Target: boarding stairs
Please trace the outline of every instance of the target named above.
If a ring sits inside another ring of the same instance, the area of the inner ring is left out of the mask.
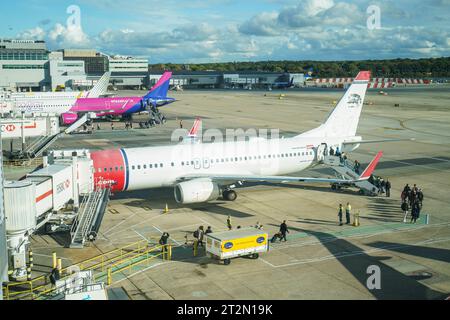
[[[323,164],[333,169],[337,178],[352,181],[354,181],[358,179],[361,173],[362,172],[357,173],[354,168],[355,168],[354,162],[348,159],[342,159],[338,156],[332,156],[328,155],[323,157]],[[348,184],[359,189],[361,194],[374,196],[378,194],[379,190],[377,187],[366,179],[352,183]],[[331,186],[336,189],[343,185],[335,184]]]
[[[71,241],[70,248],[83,248],[86,241],[93,241],[95,240],[105,213],[107,205],[109,201],[110,187],[98,188],[84,197],[78,213],[72,224],[71,231]]]
[[[41,137],[37,139],[31,144],[14,156],[14,158],[23,159],[33,159],[40,156],[43,152],[49,148],[58,138],[65,134],[69,134],[73,132],[90,120],[92,118],[92,114],[89,113],[84,115],[74,123],[62,132],[55,134]]]

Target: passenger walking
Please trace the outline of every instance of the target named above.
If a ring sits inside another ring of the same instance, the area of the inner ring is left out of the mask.
[[[101,130],[100,126],[101,125],[97,124],[97,129],[98,131]]]
[[[354,169],[355,173],[360,174],[360,164],[357,159],[356,161],[355,159],[354,164]]]
[[[339,220],[339,226],[342,226],[343,225],[342,221],[343,215],[343,208],[342,204],[339,204],[338,214]]]
[[[391,185],[390,181],[387,178],[385,186],[386,190],[386,197],[390,197],[390,193]]]
[[[114,130],[114,123],[111,122],[111,130]]]
[[[340,157],[341,155],[341,153],[339,147],[337,147],[335,152],[335,156]]]
[[[179,125],[181,130],[182,128],[183,130],[183,120],[180,120]]]
[[[232,228],[231,220],[231,216],[228,216],[227,221],[227,226],[230,231]]]
[[[421,188],[418,189],[417,197],[421,208],[422,208],[423,204],[423,199],[424,197],[423,192]]]
[[[350,224],[350,218],[351,210],[351,206],[349,202],[347,202],[346,211],[346,224]]]
[[[335,149],[334,151],[333,147],[330,147],[329,155],[332,156],[336,155],[335,154]]]
[[[56,287],[56,281],[60,280],[60,273],[58,269],[59,268],[53,268],[51,272],[50,276],[49,276],[52,287]]]
[[[403,201],[401,207],[402,210],[404,214],[403,222],[406,223],[407,221],[407,217],[409,209],[409,207],[407,201]]]
[[[287,226],[286,221],[285,219],[281,225],[280,224],[280,229],[281,237],[280,242],[283,238],[285,242],[287,241],[286,237],[286,233],[289,233],[288,227]]]
[[[420,213],[420,208],[418,204],[417,203],[413,205],[411,211],[411,223],[416,223],[416,222],[419,217]]]

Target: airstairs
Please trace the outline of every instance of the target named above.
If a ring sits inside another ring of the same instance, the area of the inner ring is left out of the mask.
[[[79,212],[73,222],[71,230],[71,241],[70,248],[83,248],[86,241],[93,241],[95,240],[105,213],[108,202],[109,202],[110,188],[106,187],[107,188],[100,188],[92,192],[83,199]]]
[[[344,159],[338,156],[328,156],[323,156],[323,164],[329,167],[334,170],[335,174],[338,179],[353,180],[353,181],[358,179],[361,173],[355,172],[355,166],[354,162],[348,159]],[[367,180],[364,180],[352,183],[349,183],[348,186],[353,186],[359,189],[361,194],[369,195],[374,196],[378,194],[379,190],[376,186]],[[343,185],[336,184],[332,185],[333,189],[342,187]]]

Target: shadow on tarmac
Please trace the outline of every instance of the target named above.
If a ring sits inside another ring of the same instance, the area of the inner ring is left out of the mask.
[[[344,239],[339,239],[332,235],[327,233],[302,229],[297,229],[317,238],[328,251],[335,256],[338,261],[365,287],[370,274],[367,273],[367,268],[372,265],[376,265],[380,268],[381,276],[381,289],[367,290],[377,299],[386,299],[390,300],[405,299],[442,299],[445,295],[437,291],[431,289],[412,278],[402,273],[381,262],[391,257],[379,257],[371,256],[363,252],[361,248]],[[350,253],[352,252],[359,253],[354,257],[340,257],[343,251]],[[328,239],[327,241],[322,241],[322,239]],[[333,238],[335,241],[328,241]]]

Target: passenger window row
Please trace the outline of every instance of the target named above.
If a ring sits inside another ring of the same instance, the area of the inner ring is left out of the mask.
[[[314,151],[307,151],[305,152],[287,153],[281,154],[265,155],[238,157],[223,158],[211,159],[210,162],[211,164],[216,163],[232,162],[256,160],[267,159],[283,158],[303,156],[308,155],[312,156]],[[158,164],[131,165],[131,170],[140,170],[144,169],[163,168],[165,164],[162,163]],[[115,166],[117,167],[103,168],[98,168],[98,173],[105,172],[113,172],[124,171],[124,166],[119,166],[121,167]],[[194,161],[182,161],[180,166],[185,166],[194,165]],[[175,167],[175,163],[171,161],[171,167]]]

